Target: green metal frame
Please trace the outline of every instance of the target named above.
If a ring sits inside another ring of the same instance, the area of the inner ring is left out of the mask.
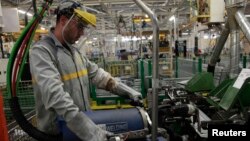
[[[190,92],[195,92],[206,91],[210,91],[214,89],[215,87],[215,86],[212,73],[206,72],[200,72],[202,73],[197,73],[193,78],[188,81],[186,86],[185,87],[186,90]]]
[[[222,98],[219,104],[224,110],[228,110],[233,107],[236,102],[238,101],[240,103],[241,107],[241,109],[244,109],[244,107],[249,107],[250,105],[250,94],[249,96],[250,88],[250,78],[247,78],[240,89],[233,87],[234,84],[230,85],[225,94]]]
[[[202,72],[202,58],[200,56],[198,59],[198,72]]]
[[[142,59],[138,61],[141,63],[139,63],[140,65],[140,72],[141,86],[141,93],[144,99],[146,97],[145,84],[144,85],[145,80],[144,76],[145,78],[144,68],[143,59]]]
[[[152,61],[150,60],[148,60],[148,72],[149,76],[152,76]],[[152,88],[152,77],[150,77],[149,80],[149,88]]]
[[[222,109],[221,108],[218,103],[219,103],[219,101],[215,101],[215,99],[221,100],[220,99],[223,97],[227,90],[229,86],[231,86],[235,80],[236,79],[227,79],[225,80],[214,89],[210,92],[209,91],[209,95],[206,99],[208,103],[209,103],[218,109]]]

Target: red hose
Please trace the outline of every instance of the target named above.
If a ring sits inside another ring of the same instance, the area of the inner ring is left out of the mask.
[[[9,141],[8,137],[8,133],[6,120],[4,111],[3,108],[4,110],[3,100],[3,96],[1,90],[0,91],[0,129],[1,127],[0,133],[0,137],[1,141]]]
[[[22,59],[24,59],[21,57],[23,57],[25,50],[27,46],[27,42],[28,42],[32,33],[39,21],[39,19],[37,19],[31,27],[29,31],[23,41],[16,57],[13,68],[12,83],[12,88],[11,86],[12,92],[12,96],[16,97],[16,83],[19,83],[15,81],[17,81],[17,74],[18,74]],[[43,16],[43,14],[45,11],[44,9],[41,13]]]

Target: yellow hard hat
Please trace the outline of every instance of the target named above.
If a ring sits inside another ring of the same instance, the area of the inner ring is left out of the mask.
[[[95,15],[79,9],[74,9],[74,11],[79,18],[84,21],[88,23],[89,24],[90,24],[95,27],[96,25],[96,16]]]
[[[65,0],[61,1],[61,2],[58,7],[55,11],[56,14],[59,15],[64,15],[69,17],[75,13],[77,17],[79,17],[84,22],[88,24],[91,24],[92,26],[96,26],[96,16],[94,14],[88,13],[84,7],[78,2],[71,0]]]

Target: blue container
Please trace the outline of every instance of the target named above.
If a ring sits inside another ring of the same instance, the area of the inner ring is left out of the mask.
[[[146,119],[144,114],[142,115],[138,108],[132,108],[128,109],[123,109],[105,110],[91,111],[83,112],[89,117],[93,120],[93,122],[100,126],[102,128],[113,133],[118,134],[116,133],[121,133],[143,129],[147,127],[146,122],[142,119]],[[73,133],[68,129],[64,120],[60,119],[59,120],[59,127],[63,135],[63,141],[80,141],[80,139]]]

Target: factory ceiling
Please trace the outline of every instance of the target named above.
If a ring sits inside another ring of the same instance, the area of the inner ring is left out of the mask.
[[[125,23],[126,27],[125,30],[133,28],[133,24],[142,24],[139,22],[146,18],[145,14],[134,2],[133,0],[76,0],[86,6],[87,10],[97,15],[97,28],[100,32],[104,30],[106,32],[110,31],[111,32],[116,31],[120,22]],[[190,24],[190,10],[196,2],[196,0],[180,0],[141,0],[151,9],[155,12],[159,20],[160,28],[165,29],[169,29],[172,25],[172,23],[168,21],[170,17],[175,14],[178,18],[177,23],[179,26],[186,25]],[[33,13],[33,9],[34,1],[32,0],[1,0],[2,7],[16,7],[25,11],[29,9],[29,12]],[[48,13],[48,16],[44,18],[44,23],[48,26],[52,26],[50,25],[55,23],[53,23],[55,16],[53,12],[56,7],[61,0],[54,0],[52,5]],[[249,1],[245,9],[246,14],[250,15],[250,6]],[[44,0],[35,0],[36,6],[41,6]],[[132,22],[136,17],[138,22]],[[20,18],[22,19],[23,17],[21,14]]]
[[[97,15],[97,29],[104,29],[109,30],[116,29],[118,24],[121,19],[126,23],[127,28],[132,27],[132,19],[136,18],[140,18],[142,19],[145,14],[132,0],[82,0],[78,1],[85,5],[87,10]],[[185,22],[188,18],[189,12],[189,2],[186,0],[144,0],[142,1],[153,10],[156,14],[160,20],[160,27],[167,27],[169,17],[173,15],[174,13],[179,12],[179,17],[181,17],[179,23]],[[16,7],[25,11],[27,11],[31,6],[30,12],[33,12],[33,0],[2,0],[1,4],[3,8],[4,7]],[[54,0],[48,15],[44,20],[50,21],[54,18],[53,11],[61,0]],[[36,5],[40,7],[43,2],[43,0],[36,0]],[[24,16],[20,16],[21,18]]]

